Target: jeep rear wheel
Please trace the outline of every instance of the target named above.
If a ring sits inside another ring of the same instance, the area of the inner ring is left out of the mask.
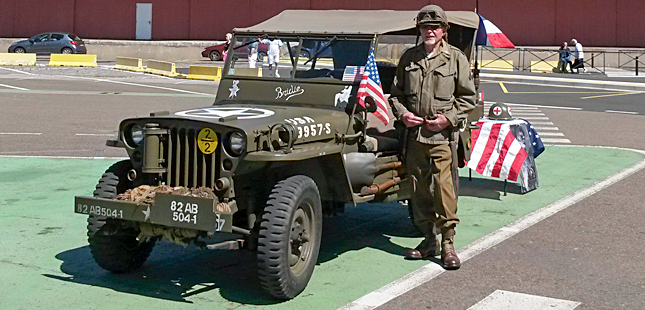
[[[277,183],[270,194],[261,222],[258,243],[258,254],[259,276],[262,287],[271,295],[280,299],[289,299],[294,297],[304,290],[311,276],[318,257],[322,230],[322,208],[318,189],[314,181],[308,177],[300,175],[291,177]]]
[[[117,273],[123,273],[140,267],[150,255],[155,243],[155,239],[145,242],[140,242],[136,239],[139,233],[139,229],[128,222],[99,216],[90,215],[88,219],[88,241],[92,255],[99,266],[109,271]],[[94,192],[95,197],[111,199],[116,199],[117,195],[132,187],[126,176],[127,172],[133,168],[128,160],[116,163],[107,169],[98,183]]]

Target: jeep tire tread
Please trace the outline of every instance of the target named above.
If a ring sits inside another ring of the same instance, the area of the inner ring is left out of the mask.
[[[306,176],[299,175],[288,178],[277,183],[268,198],[260,226],[258,245],[258,256],[259,278],[263,289],[273,296],[279,299],[289,299],[294,297],[304,290],[311,276],[318,257],[322,231],[322,209],[319,191],[314,181]]]
[[[156,240],[140,243],[136,238],[139,233],[138,229],[126,222],[99,216],[90,215],[88,219],[88,241],[92,255],[99,266],[109,271],[117,273],[123,273],[138,268],[146,261],[154,246]],[[124,192],[132,186],[126,177],[128,171],[132,168],[130,162],[127,160],[116,163],[107,169],[98,183],[94,192],[94,197],[116,199],[117,195]]]

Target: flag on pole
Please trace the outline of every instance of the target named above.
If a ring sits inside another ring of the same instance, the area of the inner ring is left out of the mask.
[[[362,78],[357,93],[358,103],[365,108],[365,100],[368,95],[373,98],[377,106],[376,110],[373,114],[387,126],[389,123],[389,118],[387,104],[383,92],[380,78],[378,72],[374,54],[374,46],[372,46],[370,51]]]
[[[504,35],[500,29],[491,22],[479,14],[480,21],[476,39],[476,44],[483,46],[489,46],[499,48],[515,48],[514,44]]]
[[[342,80],[344,81],[348,81],[352,82],[356,81],[360,81],[365,68],[364,66],[346,66],[343,76]]]
[[[480,121],[475,124],[480,128],[472,130],[471,141],[472,148],[470,159],[467,166],[482,175],[511,180],[516,182],[524,163],[528,156],[527,152],[513,134],[508,123],[502,122],[488,121],[484,122]]]

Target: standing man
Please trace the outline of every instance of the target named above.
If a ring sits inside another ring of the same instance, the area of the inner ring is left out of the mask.
[[[584,54],[582,45],[575,38],[571,40],[572,45],[574,45],[574,62],[572,67],[572,71],[573,73],[573,68],[579,69],[577,70],[578,74],[581,67],[586,74],[587,70],[584,66]]]
[[[284,44],[282,40],[277,38],[272,39],[274,40],[265,39],[260,42],[263,44],[268,44],[268,49],[267,53],[269,66],[269,76],[272,77],[274,76],[279,78],[280,76],[278,70],[279,59],[281,52],[280,53],[281,48]]]
[[[420,10],[416,19],[417,28],[420,32],[422,43],[404,52],[398,65],[392,87],[390,101],[395,115],[407,127],[409,132],[406,150],[406,164],[408,176],[412,178],[412,209],[415,223],[424,234],[425,238],[415,249],[409,249],[406,253],[406,259],[425,259],[438,255],[440,246],[443,267],[447,269],[457,269],[461,265],[453,244],[456,224],[460,221],[457,217],[457,199],[453,181],[453,171],[456,167],[458,132],[460,125],[475,106],[476,92],[468,60],[462,51],[448,44],[445,38],[449,26],[447,16],[443,9],[435,5],[427,5]],[[441,231],[441,246],[436,236],[435,227]]]

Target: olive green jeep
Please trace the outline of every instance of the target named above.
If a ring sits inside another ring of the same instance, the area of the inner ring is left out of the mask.
[[[399,55],[418,41],[413,11],[322,11],[288,10],[256,26],[235,30],[229,52],[258,40],[274,41],[279,48],[279,60],[269,68],[269,60],[259,61],[255,66],[246,59],[229,58],[223,68],[223,75],[213,106],[176,112],[156,112],[147,117],[125,119],[120,123],[118,139],[106,141],[109,146],[125,148],[130,159],[115,163],[100,178],[93,197],[76,196],[74,212],[88,215],[88,240],[93,258],[103,268],[116,273],[126,272],[141,266],[149,256],[156,241],[165,240],[184,245],[191,244],[204,245],[203,240],[219,233],[238,234],[244,237],[244,246],[257,254],[260,283],[269,294],[280,299],[293,298],[306,288],[318,258],[324,214],[342,213],[345,205],[366,202],[391,202],[409,199],[410,183],[404,172],[401,136],[405,131],[384,125],[370,114],[374,106],[363,107],[357,103],[356,95],[359,87],[360,67],[365,66],[369,51],[374,45],[384,92],[388,94]],[[449,41],[472,57],[478,16],[472,12],[447,12],[450,19]],[[323,46],[308,58],[302,58],[301,46]],[[462,145],[460,161],[469,154],[467,143],[453,143]]]

